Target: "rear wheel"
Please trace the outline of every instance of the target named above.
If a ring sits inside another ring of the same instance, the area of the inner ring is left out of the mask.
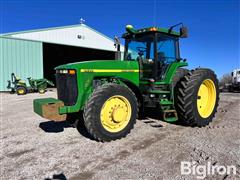
[[[86,105],[84,109],[84,122],[87,130],[90,134],[95,139],[99,141],[109,141],[119,139],[126,136],[128,134],[135,124],[138,110],[138,105],[137,100],[133,92],[128,88],[124,86],[116,84],[110,83],[112,84],[106,84],[97,88],[93,93]]]
[[[176,93],[175,104],[176,109],[180,120],[188,125],[195,126],[199,126],[199,127],[208,125],[212,120],[217,110],[218,103],[219,99],[219,94],[218,81],[213,71],[209,69],[202,69],[200,68],[195,70],[188,73],[181,81]]]
[[[39,90],[38,88],[38,92],[41,94],[44,94],[45,93],[45,89],[40,88]]]
[[[176,72],[173,78],[172,83],[173,87],[176,87],[180,82],[184,76],[188,74],[189,70],[184,68],[178,68],[176,71]]]
[[[18,95],[24,95],[28,92],[27,91],[26,87],[22,86],[18,86],[20,87],[17,87],[16,91]]]

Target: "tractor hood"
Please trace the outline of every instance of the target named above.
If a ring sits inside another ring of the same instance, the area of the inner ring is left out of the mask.
[[[139,66],[137,61],[131,61],[109,60],[96,60],[94,61],[89,61],[74,63],[67,64],[59,66],[55,68],[56,72],[56,81],[59,100],[60,100],[64,103],[64,107],[60,107],[59,112],[61,114],[71,113],[76,112],[83,109],[84,105],[88,98],[91,94],[94,88],[94,80],[103,78],[104,79],[111,78],[115,78],[122,82],[128,81],[128,83],[131,83],[136,86],[139,86]]]
[[[131,61],[110,60],[95,60],[93,61],[86,61],[74,63],[64,64],[66,65],[61,65],[55,68],[55,70],[70,69],[80,70],[80,72],[85,72],[89,71],[94,72],[94,71],[103,72],[108,72],[111,70],[112,70],[111,72],[118,72],[122,71],[127,72],[134,72],[139,71],[139,67],[137,62]]]

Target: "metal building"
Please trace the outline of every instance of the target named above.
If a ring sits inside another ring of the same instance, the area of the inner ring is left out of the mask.
[[[6,91],[7,82],[10,78],[10,74],[14,73],[24,79],[25,81],[27,77],[38,78],[46,78],[51,80],[55,80],[54,73],[54,67],[63,64],[82,61],[93,60],[100,60],[104,59],[106,60],[115,59],[115,55],[116,49],[113,40],[110,38],[84,24],[79,24],[77,25],[67,26],[43,29],[3,34],[0,37],[0,87],[0,91]],[[123,51],[123,47],[121,45],[121,51]]]

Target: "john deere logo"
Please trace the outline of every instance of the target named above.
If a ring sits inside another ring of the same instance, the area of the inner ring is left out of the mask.
[[[116,72],[114,73],[118,72],[116,73],[120,72],[118,73],[125,72],[139,72],[139,70],[129,70],[115,69],[81,69],[81,72],[89,72],[104,73],[113,73]]]
[[[81,72],[94,72],[94,70],[92,69],[82,69]]]

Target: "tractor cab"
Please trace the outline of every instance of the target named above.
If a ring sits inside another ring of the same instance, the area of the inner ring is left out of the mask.
[[[165,120],[169,122],[174,121],[178,119],[173,103],[175,98],[170,94],[173,92],[175,84],[173,78],[180,67],[187,66],[186,62],[180,58],[179,49],[179,37],[187,37],[187,30],[185,27],[181,27],[179,32],[173,31],[172,29],[177,26],[182,24],[181,23],[168,28],[170,29],[152,27],[136,30],[130,25],[127,25],[126,28],[127,33],[123,34],[123,38],[125,38],[125,46],[124,61],[137,61],[139,66],[139,87],[142,94],[143,95],[144,107],[157,107],[159,103],[162,109],[164,121]],[[181,73],[186,74],[185,70],[180,69],[179,71],[184,71]]]
[[[179,51],[179,44],[178,40],[181,35],[182,34],[168,29],[158,28],[154,27],[136,30],[129,24],[126,28],[127,32],[123,36],[125,39],[125,47],[124,60],[131,61],[138,61],[140,69],[140,77],[142,80],[147,79],[161,80],[165,79],[166,73],[172,63],[181,61]]]

